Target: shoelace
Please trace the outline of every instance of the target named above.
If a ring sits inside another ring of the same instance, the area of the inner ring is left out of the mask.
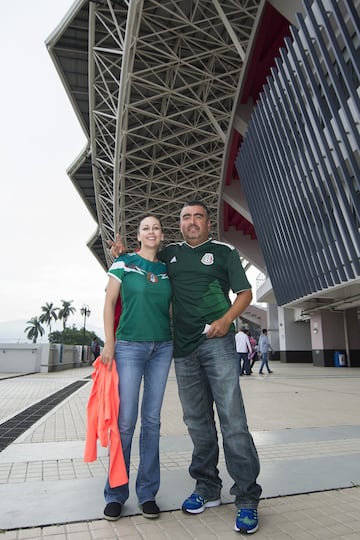
[[[257,509],[239,509],[238,512],[237,517],[241,519],[247,518],[253,520],[257,520]]]

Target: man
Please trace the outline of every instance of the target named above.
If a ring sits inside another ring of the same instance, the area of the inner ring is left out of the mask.
[[[222,484],[218,469],[219,447],[213,407],[215,402],[220,422],[227,470],[234,481],[230,491],[234,496],[237,509],[235,530],[244,534],[254,533],[258,528],[257,508],[262,490],[256,482],[260,468],[257,452],[251,435],[248,429],[246,415],[239,384],[239,371],[236,354],[233,322],[251,302],[252,293],[236,248],[209,238],[210,224],[208,208],[200,201],[190,201],[181,209],[180,226],[184,241],[168,245],[158,256],[166,263],[173,290],[174,356],[177,383],[185,421],[194,446],[189,472],[196,482],[194,493],[183,502],[182,511],[193,514],[202,513],[206,508],[221,505],[220,495]],[[237,295],[233,305],[228,297],[230,289]]]
[[[259,374],[263,374],[263,369],[265,366],[269,374],[274,372],[270,371],[268,360],[268,353],[272,350],[271,347],[270,341],[267,334],[267,329],[263,329],[262,332],[261,336],[259,337],[258,348],[261,360],[261,366],[260,364]]]
[[[235,335],[236,348],[239,366],[240,371],[240,375],[246,374],[247,375],[251,375],[250,362],[250,356],[252,352],[252,348],[247,332],[245,328],[241,329]]]

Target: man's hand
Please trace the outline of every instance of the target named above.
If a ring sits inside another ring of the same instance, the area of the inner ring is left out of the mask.
[[[250,303],[252,299],[252,294],[251,290],[244,290],[237,294],[237,296],[235,300],[227,312],[220,319],[216,320],[211,323],[210,328],[206,334],[207,338],[223,337],[227,334],[232,323],[245,309]]]
[[[210,326],[210,328],[206,334],[206,335],[208,339],[215,338],[223,337],[224,336],[228,333],[230,325],[227,318],[225,316],[221,318],[212,322]]]
[[[115,237],[115,241],[109,240],[107,242],[111,254],[114,259],[118,257],[119,257],[119,255],[125,251],[124,245],[122,241],[119,233],[117,233]]]

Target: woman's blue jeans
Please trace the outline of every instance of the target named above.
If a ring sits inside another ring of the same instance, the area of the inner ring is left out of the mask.
[[[194,446],[191,464],[189,468],[190,475],[196,480],[195,492],[209,499],[219,499],[222,485],[217,466],[219,454],[218,439],[214,416],[214,401],[216,406],[221,428],[225,458],[227,469],[234,482],[229,493],[235,495],[235,502],[238,508],[257,508],[262,489],[256,482],[260,469],[257,452],[251,435],[248,429],[246,415],[239,384],[239,366],[236,353],[234,335],[230,333],[224,337],[205,340],[194,352],[187,356],[175,358],[175,367],[180,399],[182,404],[185,421]]]
[[[154,500],[160,486],[160,471],[159,448],[161,408],[173,352],[173,341],[163,342],[131,342],[119,340],[116,344],[115,357],[119,380],[120,409],[118,422],[126,467],[129,476],[131,446],[138,415],[139,398],[141,381],[143,380],[143,390],[141,408],[141,422],[139,446],[140,459],[136,482],[136,491],[139,504]],[[129,496],[129,484],[111,488],[107,478],[104,493],[106,503],[113,502],[125,503]]]

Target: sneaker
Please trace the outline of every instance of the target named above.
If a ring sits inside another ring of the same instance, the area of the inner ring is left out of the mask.
[[[160,514],[160,510],[155,501],[147,501],[141,505],[142,515],[146,518],[152,519],[157,518],[158,518]]]
[[[104,518],[110,521],[114,521],[119,519],[121,515],[122,507],[121,503],[115,502],[111,502],[106,505],[106,506],[104,510]]]
[[[182,510],[187,513],[196,514],[203,512],[207,508],[219,506],[221,502],[220,498],[215,500],[209,500],[200,495],[194,493],[184,501],[182,506]]]
[[[237,515],[234,530],[243,534],[250,534],[255,533],[258,529],[258,518],[257,509],[250,509],[246,508],[244,509],[239,509]]]

